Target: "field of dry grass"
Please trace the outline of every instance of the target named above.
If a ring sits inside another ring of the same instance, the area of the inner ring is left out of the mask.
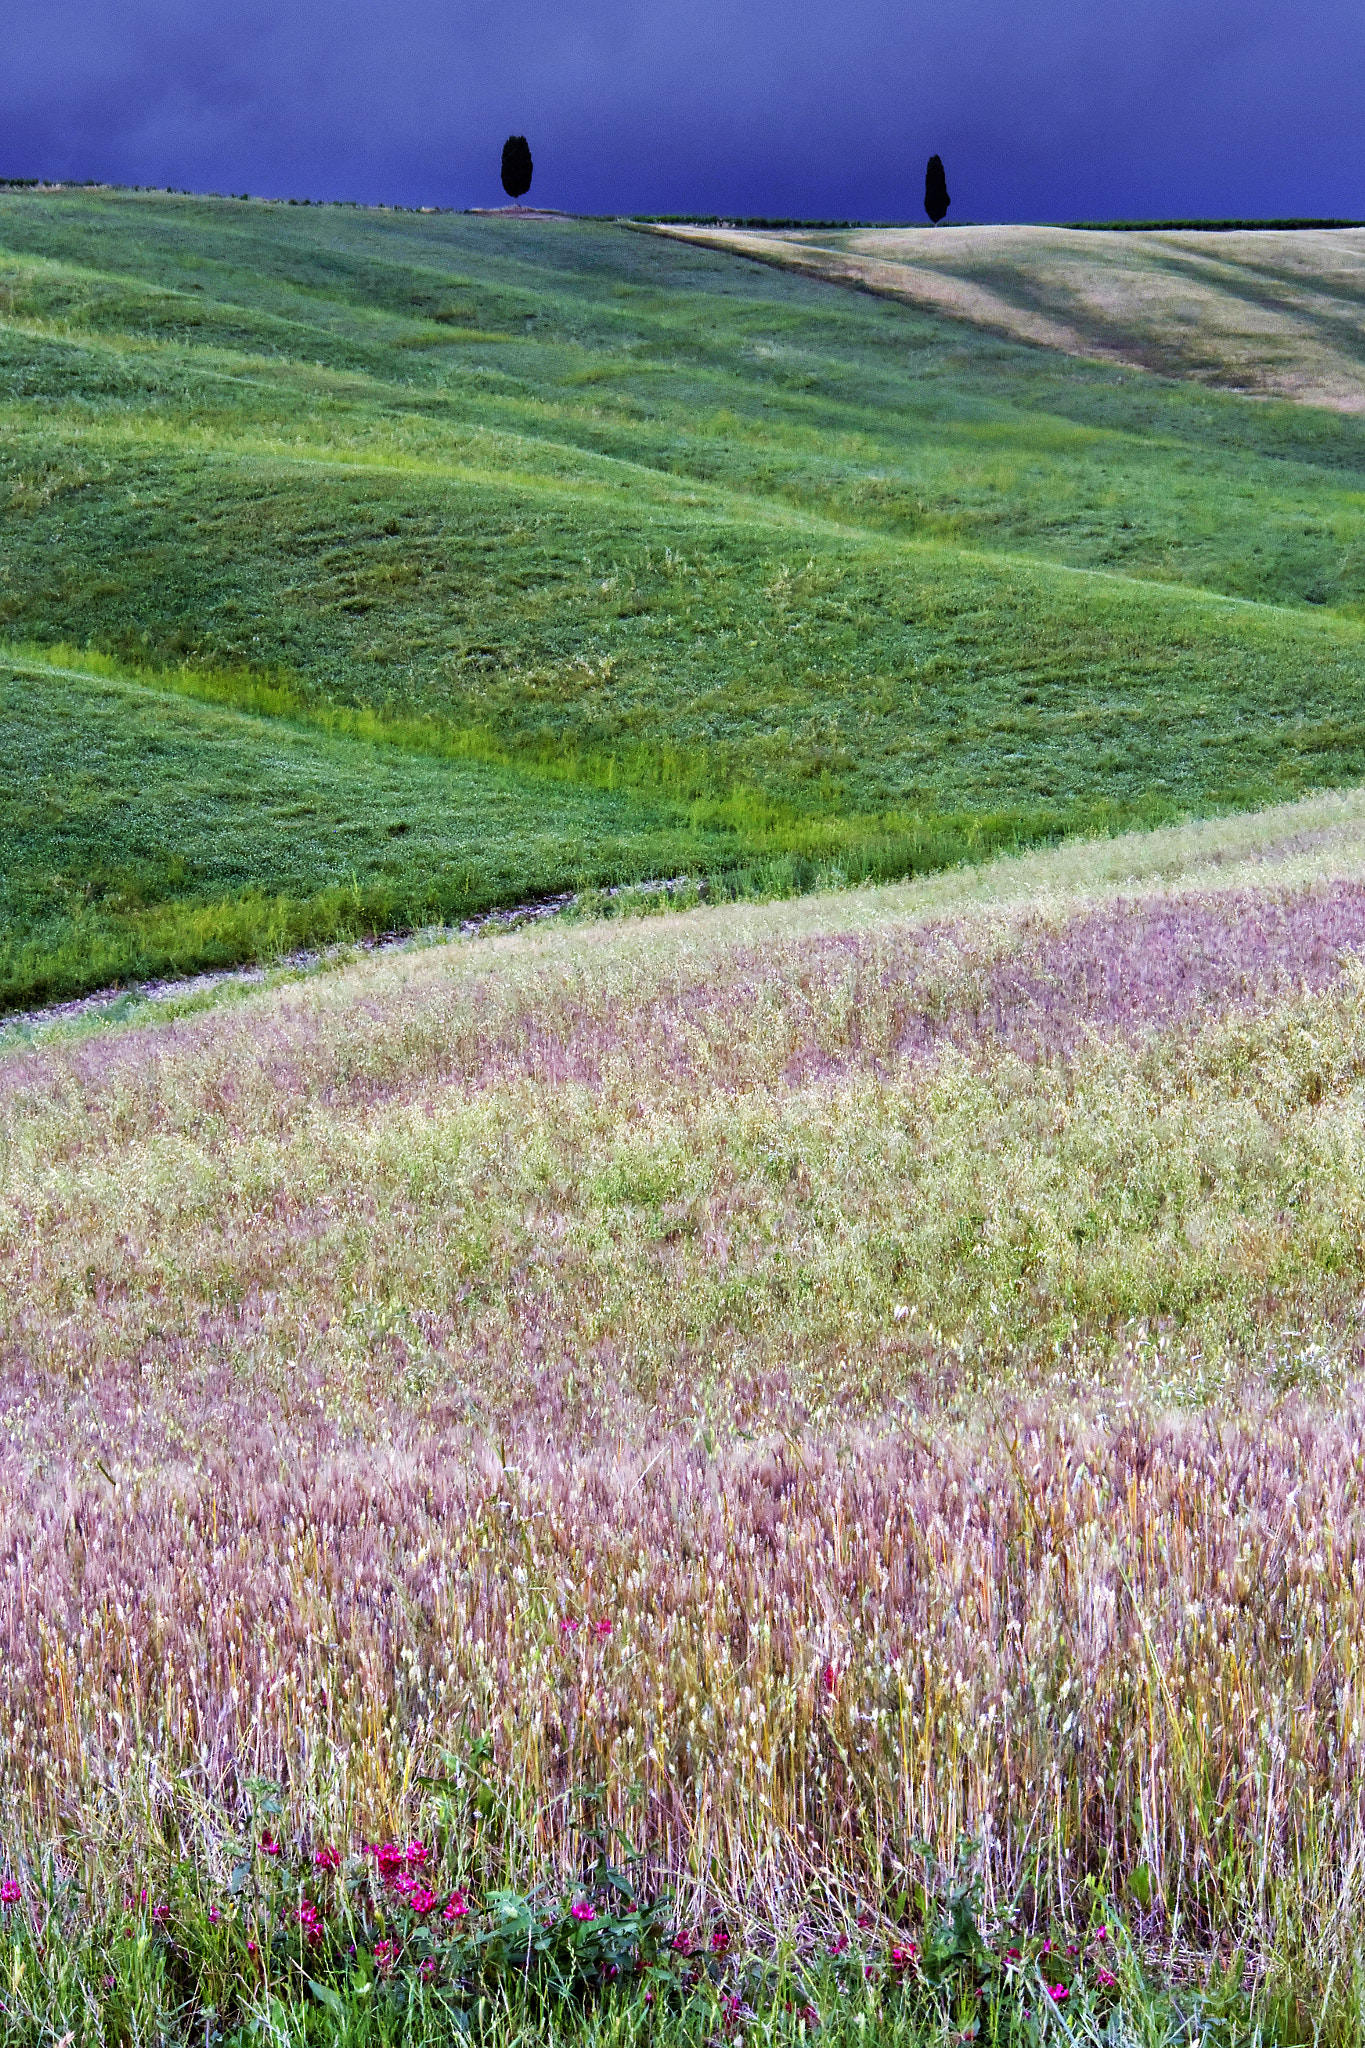
[[[569,1788],[592,1783],[689,1899],[772,1923],[791,1911],[880,1912],[928,1841],[951,1866],[972,1839],[994,1898],[1026,1878],[1039,1901],[1073,1901],[1087,1880],[1120,1897],[1144,1867],[1148,1938],[1217,1954],[1245,1944],[1269,1972],[1350,1996],[1365,1848],[1365,1406],[1365,797],[1355,792],[1253,817],[1062,850],[889,890],[521,934],[376,958],[197,1009],[164,1004],[122,1028],[10,1031],[0,1046],[0,1839],[11,1862],[61,1836],[69,1856],[125,1854],[134,1814],[226,1811],[253,1772],[284,1782],[292,1825],[359,1841],[421,1820],[421,1775],[488,1739],[499,1801],[481,1823],[523,1869],[573,1863]]]
[[[868,230],[828,233],[673,227],[656,230],[930,308],[1017,339],[1080,356],[1197,380],[1222,389],[1281,397],[1352,412],[1365,408],[1365,229],[1124,232],[1002,225]]]

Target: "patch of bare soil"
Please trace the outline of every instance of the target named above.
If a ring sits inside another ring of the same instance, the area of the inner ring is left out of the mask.
[[[1365,229],[1130,232],[1005,225],[992,227],[862,230],[836,235],[686,227],[657,230],[857,288],[908,301],[1034,345],[1229,389],[1348,411],[1365,410]]]

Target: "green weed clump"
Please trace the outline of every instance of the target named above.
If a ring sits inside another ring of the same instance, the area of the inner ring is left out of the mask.
[[[290,1840],[280,1789],[259,1779],[246,1788],[241,1817],[221,1816],[210,1840],[163,1832],[122,1873],[51,1853],[0,1886],[0,2015],[13,2048],[149,2039],[244,2048],[264,2035],[281,2044],[372,2042],[411,2048],[476,2039],[499,2044],[531,2039],[604,2044],[738,2042],[755,2029],[773,2043],[876,2040],[901,2048],[938,2048],[963,2037],[1007,2048],[1114,2035],[1116,2027],[1198,2027],[1200,2039],[1231,2048],[1270,2038],[1235,1970],[1184,1991],[1179,2003],[1149,1978],[1127,1928],[1111,1913],[1065,1929],[1026,1927],[1018,1905],[986,1926],[980,1878],[954,1879],[926,1855],[924,1882],[839,1927],[799,1913],[784,1926],[738,1923],[721,1909],[690,1925],[633,1854],[618,1862],[586,1799],[578,1878],[548,1877],[528,1890],[479,1880],[468,1867],[473,1831],[455,1821],[449,1796],[438,1801],[423,1834],[345,1849],[315,1832]],[[482,1749],[446,1783],[495,1804]]]

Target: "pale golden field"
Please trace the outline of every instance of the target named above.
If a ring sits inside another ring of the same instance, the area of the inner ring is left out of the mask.
[[[1021,224],[832,232],[669,227],[656,230],[924,306],[1009,336],[1075,355],[1202,381],[1216,387],[1352,411],[1365,409],[1365,233],[1363,229],[1119,232]]]
[[[1153,1939],[1219,1952],[1237,1942],[1340,1990],[1356,1934],[1365,1848],[1365,1400],[1365,795],[1351,793],[1260,816],[1078,847],[883,891],[556,929],[396,953],[109,1028],[69,1027],[0,1040],[0,1772],[5,1840],[119,1840],[139,1805],[207,1814],[254,1770],[349,1839],[418,1822],[422,1773],[489,1736],[500,1790],[495,1824],[527,1866],[570,1855],[568,1788],[593,1782],[684,1890],[771,1922],[799,1901],[875,1906],[923,1837],[951,1862],[974,1837],[995,1890],[1033,1870],[1039,1893],[1064,1902],[1089,1877],[1118,1895],[1148,1865]]]

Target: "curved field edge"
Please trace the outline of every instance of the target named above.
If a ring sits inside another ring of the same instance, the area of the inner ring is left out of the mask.
[[[1361,739],[1353,686],[1360,630],[1348,621],[1302,621],[1258,607],[1024,564],[977,562],[987,611],[954,628],[951,657],[924,656],[912,686],[847,684],[841,715],[858,737],[837,743],[819,777],[779,775],[770,715],[747,712],[722,745],[698,741],[713,723],[680,706],[657,740],[464,724],[447,713],[341,701],[288,671],[132,664],[88,649],[13,646],[6,651],[5,749],[13,756],[0,980],[5,1007],[19,1009],[120,982],[226,966],[365,935],[452,921],[524,899],[686,874],[712,900],[903,876],[1062,836],[1241,805],[1300,781],[1348,780],[1360,771]],[[1069,632],[1067,673],[1036,646],[1044,616]],[[946,570],[930,549],[916,569],[930,612]],[[1002,621],[1026,646],[991,645],[992,678],[974,668]]]
[[[1093,826],[1108,805],[950,813],[806,814],[793,802],[744,784],[728,789],[703,755],[658,745],[607,753],[568,744],[512,747],[491,730],[325,702],[288,675],[134,668],[90,650],[11,648],[0,651],[6,678],[4,747],[12,766],[0,947],[0,1009],[21,1010],[117,985],[279,959],[297,950],[458,921],[523,901],[681,876],[686,890],[712,900],[789,895],[831,883],[902,877]]]
[[[495,912],[560,904],[580,915],[682,900],[770,899],[847,881],[933,870],[1007,846],[1059,837],[1063,820],[1015,815],[844,819],[773,825],[762,797],[753,799],[754,826],[743,828],[744,793],[715,806],[723,822],[708,821],[705,808],[633,796],[596,803],[596,780],[574,775],[483,772],[477,762],[453,772],[402,766],[344,742],[300,749],[295,777],[262,775],[251,797],[264,813],[293,808],[303,818],[333,807],[352,820],[372,808],[377,856],[363,875],[349,859],[319,860],[309,826],[302,834],[303,885],[290,893],[271,864],[283,848],[261,832],[255,867],[223,894],[203,872],[241,849],[177,825],[148,846],[112,847],[83,819],[89,862],[41,872],[51,901],[32,917],[16,916],[0,948],[0,1010],[26,1015],[73,998],[251,964],[286,965],[292,956],[405,933],[434,935]],[[235,742],[234,781],[255,742],[276,770],[283,747],[252,716],[230,730],[190,727],[204,769],[224,740]],[[404,859],[399,867],[383,858],[393,834],[402,834]],[[9,899],[21,898],[25,876],[10,878]],[[440,864],[421,867],[425,840]],[[218,796],[209,825],[230,807]],[[545,784],[568,792],[547,802]],[[147,808],[145,785],[131,801]]]
[[[1026,905],[1040,913],[1063,915],[1121,894],[1135,899],[1171,888],[1254,889],[1272,877],[1287,888],[1355,871],[1365,810],[1365,791],[1348,789],[1254,811],[1090,839],[1079,836],[1035,852],[978,853],[974,860],[926,861],[919,877],[878,886],[840,882],[833,893],[818,883],[799,892],[779,886],[788,876],[769,868],[762,894],[769,908],[756,908],[757,888],[720,898],[707,912],[707,924],[723,951],[739,939],[858,931],[890,914],[913,922]],[[133,1016],[148,1021],[241,1001],[257,990],[256,975],[176,975],[174,969],[161,980],[112,989],[93,978],[107,1002],[61,1003],[0,1020],[0,1049],[117,1026]],[[694,899],[682,885],[665,892],[586,899],[555,914],[608,920],[651,918],[691,907]],[[292,961],[286,953],[266,961],[267,985],[339,971],[351,963],[345,946]],[[493,923],[460,935],[434,930],[412,936],[419,947],[497,942],[500,929]],[[218,702],[225,678],[204,678],[205,701]],[[104,677],[117,667],[96,658],[89,673]],[[253,693],[262,680],[248,676],[242,682]]]
[[[784,267],[819,280],[895,298],[1020,341],[1079,357],[1350,413],[1365,410],[1365,321],[1360,317],[1365,276],[1365,230],[1137,232],[1021,225],[850,230],[836,235],[668,225],[645,230]]]

